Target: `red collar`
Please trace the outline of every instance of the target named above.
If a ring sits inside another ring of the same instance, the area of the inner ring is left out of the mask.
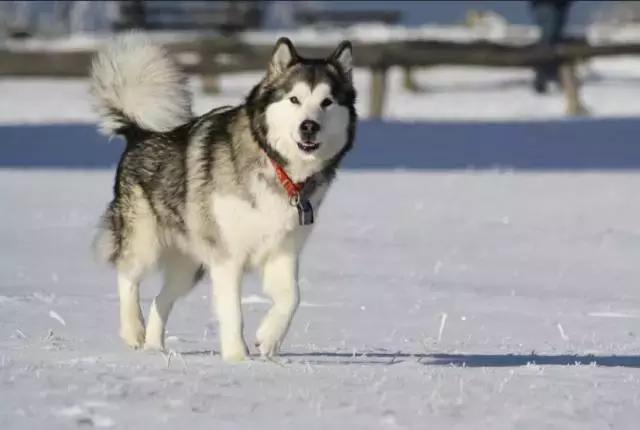
[[[289,197],[290,201],[292,205],[296,205],[300,198],[300,195],[304,187],[305,182],[296,183],[290,178],[282,166],[280,165],[273,159],[267,155],[267,157],[270,161],[275,170],[276,175],[279,181],[287,193]]]

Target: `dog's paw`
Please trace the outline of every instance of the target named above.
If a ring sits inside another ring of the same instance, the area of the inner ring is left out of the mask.
[[[145,330],[143,324],[135,324],[133,325],[123,326],[120,331],[120,336],[128,346],[134,349],[138,349],[142,348],[145,342]]]
[[[153,341],[145,341],[144,346],[145,347],[143,347],[145,351],[154,352],[164,352],[166,351],[165,346],[161,342]]]
[[[223,345],[221,355],[223,360],[228,363],[234,363],[241,362],[245,360],[249,357],[248,350],[244,343],[240,343],[236,344],[228,345]]]
[[[259,351],[262,358],[270,358],[278,355],[281,342],[281,330],[277,330],[277,326],[274,326],[269,320],[265,320],[259,328],[256,334],[256,339],[255,346]]]
[[[256,342],[255,345],[259,352],[261,357],[265,359],[271,360],[279,354],[279,343],[264,343]]]
[[[165,351],[164,340],[164,330],[150,323],[147,325],[144,346],[144,351],[158,351],[163,352]]]
[[[280,342],[279,338],[273,337],[269,337],[262,335],[259,331],[257,335],[257,341],[254,343],[262,358],[271,358],[278,355],[280,347]]]

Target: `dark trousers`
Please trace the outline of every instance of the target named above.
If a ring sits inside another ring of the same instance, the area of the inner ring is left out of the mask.
[[[569,1],[533,1],[531,5],[534,18],[540,30],[540,34],[539,45],[546,47],[552,47],[562,40],[563,30],[566,23]],[[553,80],[558,80],[559,64],[555,62],[542,65],[536,68],[535,86],[540,92],[544,92],[547,82]]]

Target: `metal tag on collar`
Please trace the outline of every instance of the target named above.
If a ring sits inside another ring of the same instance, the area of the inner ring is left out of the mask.
[[[296,207],[298,212],[299,220],[299,224],[303,226],[306,225],[310,225],[314,223],[314,215],[312,206],[309,200],[303,198],[299,198],[297,202]]]

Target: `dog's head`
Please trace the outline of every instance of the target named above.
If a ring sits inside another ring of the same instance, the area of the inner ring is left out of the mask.
[[[352,78],[352,50],[350,42],[342,42],[330,56],[324,59],[307,59],[299,56],[289,38],[281,38],[275,46],[266,76],[252,91],[247,101],[247,108],[251,117],[253,135],[272,158],[286,165],[323,167],[340,159],[352,145],[356,123],[355,94]]]

